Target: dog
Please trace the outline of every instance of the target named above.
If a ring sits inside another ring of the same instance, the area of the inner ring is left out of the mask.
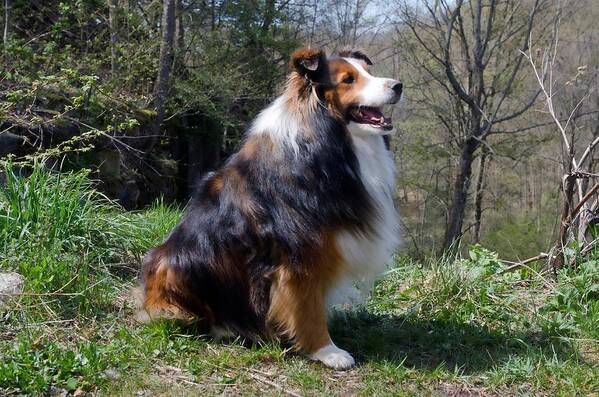
[[[239,149],[222,168],[203,177],[181,220],[164,242],[146,255],[141,275],[144,311],[152,318],[161,316],[192,317],[210,329],[230,332],[250,340],[282,338],[292,343],[295,350],[338,370],[354,366],[354,358],[332,342],[327,327],[327,303],[357,299],[356,285],[370,288],[375,277],[382,272],[399,242],[398,218],[393,202],[395,186],[394,163],[383,137],[393,131],[392,121],[381,112],[381,106],[398,102],[402,93],[402,84],[396,80],[372,76],[368,71],[373,62],[360,51],[344,51],[328,59],[323,51],[305,48],[294,51],[290,60],[290,73],[283,91],[252,123]]]

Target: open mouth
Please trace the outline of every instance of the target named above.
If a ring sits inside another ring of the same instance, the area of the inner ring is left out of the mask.
[[[347,118],[351,121],[362,124],[373,125],[371,126],[385,130],[392,130],[393,128],[392,122],[390,117],[386,117],[379,108],[375,107],[363,106],[356,106],[349,109]]]

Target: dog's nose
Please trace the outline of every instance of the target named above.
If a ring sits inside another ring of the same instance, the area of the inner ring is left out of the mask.
[[[400,82],[397,82],[391,86],[392,89],[398,96],[402,94],[403,86],[404,85]]]

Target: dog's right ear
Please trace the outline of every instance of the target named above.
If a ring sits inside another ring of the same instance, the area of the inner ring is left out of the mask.
[[[290,63],[291,68],[302,76],[304,76],[313,81],[317,80],[320,73],[325,66],[326,58],[323,51],[309,48],[301,48],[294,51],[291,56]]]

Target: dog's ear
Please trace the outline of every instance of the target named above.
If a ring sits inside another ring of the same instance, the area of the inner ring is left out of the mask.
[[[370,59],[367,55],[362,52],[358,50],[343,50],[339,52],[339,56],[347,58],[352,58],[360,60],[364,62],[368,65],[373,65],[372,61]]]
[[[317,78],[325,67],[326,59],[324,52],[320,50],[305,48],[301,48],[294,51],[291,56],[290,63],[291,68],[301,75],[307,77],[311,80],[316,80]]]

